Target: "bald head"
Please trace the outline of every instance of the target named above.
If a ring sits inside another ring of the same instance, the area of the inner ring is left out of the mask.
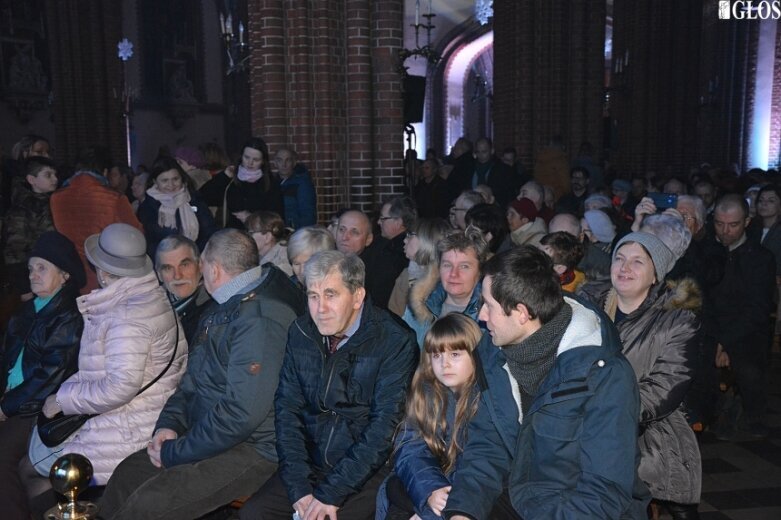
[[[544,201],[544,188],[538,183],[534,181],[529,181],[523,185],[517,198],[519,199],[524,198],[530,199],[534,204],[538,211],[542,208]]]
[[[336,235],[337,249],[346,254],[352,253],[359,255],[363,252],[366,247],[370,245],[373,240],[373,235],[371,229],[371,223],[367,215],[360,211],[354,210],[349,210],[340,217]]]
[[[561,231],[566,232],[574,236],[580,240],[582,236],[582,231],[579,219],[571,214],[563,213],[555,216],[551,220],[549,224],[549,233],[553,233]]]

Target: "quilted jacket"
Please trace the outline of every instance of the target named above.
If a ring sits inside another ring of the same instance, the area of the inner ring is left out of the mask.
[[[418,360],[418,351],[413,333],[388,313],[372,306],[367,297],[362,311],[360,327],[336,353],[329,355],[323,338],[309,315],[299,318],[290,328],[287,347],[275,401],[277,444],[281,476],[286,486],[291,504],[311,493],[323,503],[341,506],[349,496],[356,493],[385,463],[391,451],[393,434],[403,416],[407,389]]]
[[[122,278],[107,287],[78,298],[78,306],[85,320],[77,372],[62,384],[56,395],[64,414],[101,414],[90,419],[64,443],[64,453],[73,452],[85,455],[92,462],[96,484],[105,485],[114,469],[124,458],[145,446],[152,434],[155,422],[163,406],[176,387],[186,367],[188,350],[185,336],[164,291],[153,272],[140,278]],[[162,372],[173,356],[176,347],[174,361],[163,377],[138,396],[138,391]],[[178,342],[175,346],[176,327],[179,327]]]

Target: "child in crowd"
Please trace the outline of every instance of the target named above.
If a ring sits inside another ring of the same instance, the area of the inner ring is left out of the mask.
[[[461,313],[451,313],[435,321],[425,336],[423,354],[413,379],[407,403],[406,419],[396,440],[394,474],[387,481],[386,491],[380,490],[377,518],[402,519],[430,520],[440,517],[447,501],[452,476],[466,440],[468,422],[475,414],[480,396],[475,385],[475,350],[483,334],[475,321]]]
[[[563,231],[546,234],[541,240],[541,248],[553,261],[555,271],[559,276],[561,286],[564,291],[574,292],[582,285],[585,280],[585,274],[576,268],[584,256],[584,248],[577,238],[568,233]]]

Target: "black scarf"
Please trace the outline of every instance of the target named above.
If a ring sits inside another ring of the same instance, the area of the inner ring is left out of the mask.
[[[521,396],[521,407],[524,414],[527,412],[540,385],[550,371],[554,363],[559,344],[572,318],[572,308],[565,302],[558,313],[547,323],[520,343],[503,349],[511,373],[518,383]]]

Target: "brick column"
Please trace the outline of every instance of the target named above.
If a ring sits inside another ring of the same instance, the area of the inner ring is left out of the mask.
[[[598,151],[602,142],[601,117],[603,87],[605,3],[598,0],[552,1],[519,0],[494,2],[494,113],[495,149],[514,145],[527,168],[533,165],[535,153],[556,134],[563,136],[567,148],[572,152],[576,151],[582,141],[589,141]]]
[[[351,206],[370,212],[377,202],[400,191],[403,177],[402,108],[399,77],[395,70],[398,52],[402,41],[402,0],[250,0],[249,40],[252,47],[252,110],[253,132],[267,140],[272,154],[282,145],[291,144],[313,174],[318,193],[318,220],[323,223],[340,207]]]
[[[614,4],[613,62],[629,53],[629,62],[618,77],[613,72],[614,89],[611,98],[611,115],[617,126],[617,143],[611,161],[619,172],[642,174],[651,170],[662,175],[685,175],[691,165],[697,163],[701,145],[697,121],[702,115],[698,99],[701,91],[700,62],[702,55],[700,43],[703,19],[703,2],[677,2],[673,0],[616,0]]]

